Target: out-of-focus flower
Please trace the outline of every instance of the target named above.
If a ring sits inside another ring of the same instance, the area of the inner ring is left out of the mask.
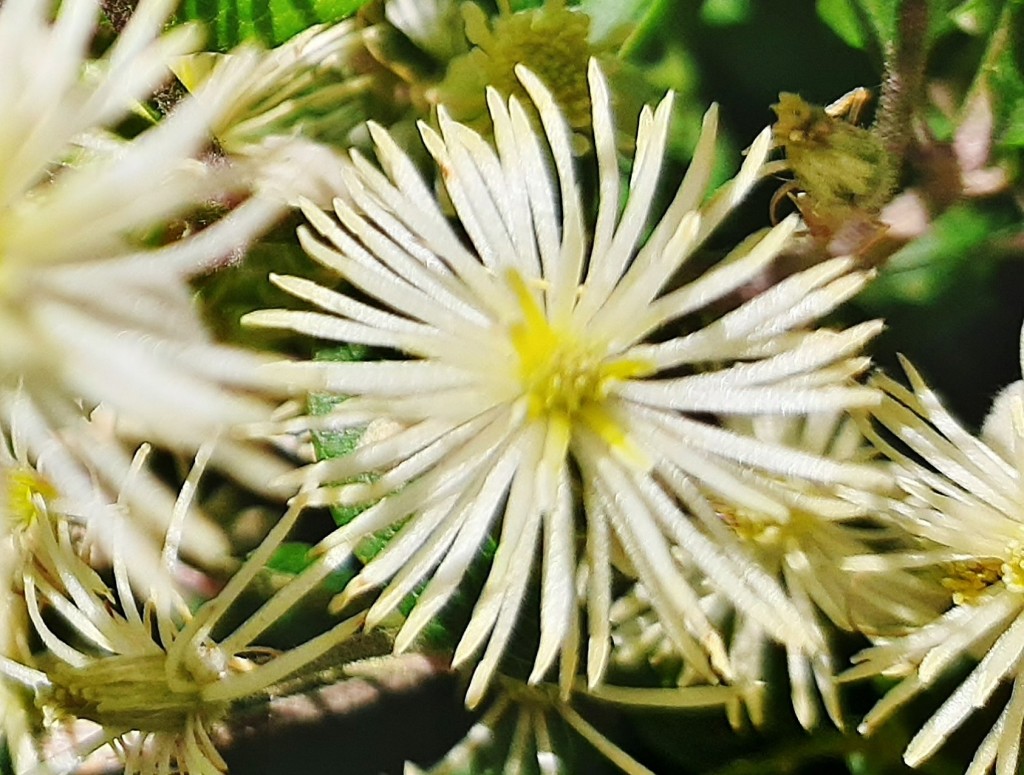
[[[437,107],[442,104],[451,118],[489,137],[493,131],[486,93],[491,87],[504,97],[517,96],[539,130],[541,123],[515,73],[516,65],[529,69],[550,91],[572,130],[573,151],[583,153],[591,148],[591,107],[585,67],[590,57],[597,58],[613,84],[617,139],[627,154],[636,131],[636,117],[645,102],[657,98],[660,93],[616,52],[636,22],[634,6],[613,4],[599,9],[553,0],[513,10],[514,4],[498,3],[498,13],[493,13],[493,4],[450,0],[386,0],[364,7],[362,14],[371,25],[364,34],[367,50],[382,67],[376,82],[391,85],[385,99],[389,110],[375,114],[410,154],[418,152],[418,143],[410,132],[409,116],[434,122]],[[695,117],[694,136],[699,122],[699,112]]]
[[[326,203],[339,188],[338,160],[330,145],[350,146],[350,133],[365,119],[358,99],[368,86],[368,77],[353,75],[351,60],[362,48],[362,33],[352,21],[329,26],[314,26],[269,52],[258,52],[247,48],[227,55],[205,52],[181,58],[173,68],[187,89],[203,99],[227,99],[210,129],[219,147],[234,165],[243,167],[260,189],[291,202],[302,196]],[[222,79],[234,85],[234,91],[226,94],[217,85]],[[239,82],[238,70],[245,74]]]
[[[55,430],[81,423],[82,404],[87,412],[101,403],[114,413],[120,434],[191,452],[222,429],[268,415],[269,403],[255,394],[266,387],[255,371],[261,360],[251,353],[214,344],[200,323],[187,280],[235,256],[279,213],[279,205],[253,198],[201,231],[161,247],[147,247],[147,232],[218,198],[245,193],[235,177],[196,161],[222,108],[245,81],[253,62],[217,82],[201,99],[183,102],[166,120],[126,142],[107,132],[168,76],[168,64],[196,45],[196,30],[188,26],[160,34],[174,0],[142,0],[127,26],[100,59],[87,58],[99,11],[95,0],[65,0],[50,21],[51,3],[34,0],[10,0],[0,8],[0,91],[4,104],[0,146],[0,399],[20,390]],[[252,445],[225,438],[216,459],[242,480],[262,486],[278,467]]]
[[[49,489],[19,452],[9,448],[7,443],[0,443],[0,623],[0,658],[21,662],[29,658],[30,627],[23,598],[15,592],[15,583],[21,572],[24,554],[16,535],[18,520],[23,517],[31,519],[35,499]],[[33,736],[33,708],[30,696],[19,687],[0,681],[0,735],[6,743],[16,772],[26,772],[39,763],[40,757],[38,746]]]
[[[903,758],[914,767],[928,759],[971,714],[991,703],[1001,685],[1012,684],[1012,691],[998,719],[978,749],[967,773],[979,775],[992,769],[1004,775],[1019,772],[1019,755],[1024,711],[1024,557],[1024,383],[1016,382],[997,397],[979,439],[973,436],[949,414],[913,368],[905,364],[912,391],[883,376],[877,384],[888,393],[885,402],[873,412],[887,435],[872,432],[874,443],[895,463],[898,483],[906,497],[888,504],[892,520],[929,544],[916,551],[879,554],[846,564],[859,570],[890,572],[898,568],[935,566],[945,573],[941,583],[952,595],[953,605],[941,616],[902,637],[883,640],[853,658],[859,664],[846,673],[845,678],[882,674],[903,677],[865,718],[859,729],[868,734],[895,710],[930,687],[966,657],[981,658],[975,668],[912,739]]]
[[[462,6],[466,36],[473,47],[465,54],[451,61],[443,81],[437,85],[431,101],[444,105],[453,119],[484,133],[490,133],[491,121],[486,96],[489,87],[506,97],[514,95],[524,101],[528,96],[516,74],[517,65],[525,66],[544,83],[571,129],[589,136],[591,119],[590,93],[586,79],[587,62],[594,50],[589,39],[590,20],[586,13],[566,7],[564,0],[547,0],[543,6],[516,13],[502,13],[491,22],[478,4],[467,3]]]
[[[871,521],[872,509],[841,498],[842,491],[792,476],[758,481],[789,509],[784,517],[736,507],[717,499],[693,510],[707,531],[728,551],[754,560],[764,573],[777,580],[823,645],[829,643],[828,623],[848,632],[864,627],[876,630],[925,621],[941,604],[927,584],[902,570],[883,575],[854,575],[842,567],[845,559],[870,553],[875,547],[889,551],[901,547],[900,534]],[[733,726],[742,724],[741,704],[754,725],[764,724],[768,661],[773,638],[756,619],[735,608],[729,598],[712,587],[702,597],[702,604],[712,620],[731,631],[729,653],[736,693],[728,705]],[[802,418],[764,417],[730,419],[725,426],[760,440],[836,460],[866,462],[869,453],[853,420],[842,415],[822,414]],[[690,692],[697,677],[673,650],[642,586],[616,602],[612,612],[616,661],[630,668],[645,660],[661,672],[674,670],[676,683]],[[785,645],[793,709],[801,725],[809,729],[818,724],[820,704],[837,727],[844,725],[834,675],[834,658],[827,647],[811,652]],[[670,690],[617,691],[634,704],[671,704]],[[683,696],[677,704],[693,703]]]
[[[237,700],[263,697],[270,687],[305,668],[361,627],[361,614],[346,620],[295,648],[281,652],[252,645],[274,621],[261,608],[231,632],[214,640],[210,632],[266,563],[295,522],[300,509],[288,510],[219,594],[193,614],[171,584],[181,535],[190,528],[185,522],[208,448],[204,448],[172,511],[163,548],[146,590],[128,580],[124,526],[134,522],[124,498],[111,506],[108,521],[113,531],[113,588],[109,587],[83,558],[84,547],[72,522],[51,509],[41,490],[31,497],[32,521],[23,527],[22,540],[27,551],[20,578],[29,619],[45,652],[24,660],[0,655],[0,675],[33,691],[45,723],[55,730],[89,721],[95,730],[58,769],[75,764],[107,744],[123,759],[126,773],[148,775],[171,772],[211,774],[224,771],[227,767],[212,742],[212,732]],[[137,456],[132,473],[142,471],[143,455]],[[125,481],[122,496],[131,491],[133,481]],[[51,627],[56,618],[62,627]]]
[[[490,532],[499,543],[486,583],[454,656],[463,665],[484,650],[469,690],[469,702],[479,701],[508,644],[525,600],[535,559],[540,555],[540,637],[530,681],[541,681],[560,655],[563,679],[576,673],[580,603],[586,603],[589,632],[588,682],[599,683],[607,665],[613,568],[642,581],[672,641],[707,681],[731,673],[724,647],[678,563],[699,567],[719,590],[776,638],[804,649],[818,648],[813,630],[772,579],[719,547],[694,524],[686,510],[704,494],[784,518],[788,508],[763,483],[781,475],[864,487],[887,481],[878,471],[744,436],[707,419],[707,415],[792,415],[874,403],[875,391],[849,383],[868,361],[853,355],[880,327],[870,322],[842,332],[802,328],[858,291],[868,279],[843,259],[822,264],[715,318],[710,306],[757,277],[796,228],[795,218],[749,238],[722,262],[688,284],[673,289],[670,279],[759,177],[771,140],[767,131],[756,139],[739,174],[703,205],[714,149],[716,110],[711,109],[693,162],[675,199],[645,240],[669,123],[671,98],[641,116],[635,163],[622,211],[609,92],[598,66],[590,66],[600,201],[593,235],[588,234],[570,146],[570,130],[549,91],[525,68],[518,72],[545,125],[540,136],[517,101],[488,92],[498,150],[441,112],[439,134],[423,126],[424,141],[436,160],[468,244],[444,217],[432,193],[387,133],[372,127],[385,175],[356,154],[346,175],[352,203],[336,200],[337,222],[312,206],[304,209],[316,233],[303,227],[299,238],[312,257],[341,274],[370,301],[344,295],[296,277],[273,277],[278,285],[324,310],[253,312],[249,322],[405,353],[368,362],[282,364],[271,370],[294,388],[350,395],[327,417],[300,419],[292,427],[352,428],[385,417],[393,432],[364,442],[354,453],[298,471],[289,481],[321,485],[303,499],[314,504],[373,504],[324,542],[342,551],[375,530],[401,525],[399,532],[348,587],[339,605],[370,588],[387,585],[367,616],[376,625],[425,579],[430,578],[395,642],[401,652],[452,597]],[[577,570],[587,573],[586,593],[576,593]]]
[[[101,412],[64,429],[64,439],[56,435],[26,396],[17,392],[0,400],[0,620],[5,624],[0,638],[0,657],[23,665],[31,663],[32,632],[23,591],[23,576],[39,552],[48,559],[54,550],[43,531],[51,510],[68,516],[64,528],[80,547],[100,546],[109,559],[116,530],[122,557],[129,557],[128,571],[137,582],[169,584],[169,578],[160,578],[160,542],[169,528],[175,500],[163,482],[128,456],[121,441],[112,437]],[[1,685],[0,720],[17,772],[28,772],[42,755],[33,735],[38,719],[30,697],[19,686]],[[190,557],[212,565],[222,564],[226,547],[222,534],[197,509],[183,503],[191,526],[184,542]],[[59,577],[59,563],[49,560],[42,564],[50,578]],[[117,518],[117,509],[129,509],[133,518],[125,525]]]

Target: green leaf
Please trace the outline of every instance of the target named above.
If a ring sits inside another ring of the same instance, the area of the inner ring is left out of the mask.
[[[976,81],[975,88],[988,88],[995,116],[994,136],[998,144],[1004,147],[1020,148],[1024,143],[1024,53],[1020,50],[1024,42],[1024,0],[1008,0],[998,23],[989,40],[989,44]]]
[[[848,45],[857,49],[864,49],[868,41],[868,33],[864,26],[852,0],[817,0],[816,9],[819,17],[827,25]]]
[[[1024,99],[1019,99],[1011,110],[1006,119],[1005,128],[1000,139],[1001,144],[1005,147],[1010,147],[1019,149],[1024,147]]]
[[[365,429],[363,426],[354,426],[338,431],[315,430],[311,434],[314,451],[318,460],[331,459],[349,454],[354,450]],[[318,361],[348,362],[367,360],[370,354],[370,349],[364,345],[351,344],[319,350],[314,359]],[[319,416],[329,414],[334,407],[345,400],[346,396],[337,394],[323,393],[311,393],[307,398],[310,415]],[[331,506],[330,511],[337,525],[342,526],[348,523],[368,507],[367,503],[353,506]],[[368,482],[373,480],[369,475],[364,475],[352,481]],[[373,550],[365,557],[360,553],[360,559],[364,561],[376,554],[379,549]]]
[[[890,45],[894,44],[896,36],[898,13],[900,0],[860,0],[859,4],[871,27],[875,37],[880,45],[882,51],[886,51]]]
[[[911,242],[894,255],[878,278],[859,297],[861,302],[876,309],[883,309],[893,304],[930,305],[964,282],[965,272],[976,272],[983,269],[972,259],[980,246],[989,241],[1002,222],[998,219],[972,207],[957,207],[949,210],[936,219],[931,230],[926,234]]]
[[[896,41],[899,0],[816,0],[816,7],[819,17],[845,42],[852,47],[865,50],[872,41],[877,44],[878,51],[887,51]]]
[[[854,48],[863,50],[872,45],[883,54],[897,44],[899,26],[900,0],[816,0],[817,15],[846,43]],[[992,5],[1000,0],[968,0],[953,8],[955,0],[925,0],[927,7],[927,29],[923,35],[926,45],[930,46],[939,38],[957,26],[974,35],[990,27],[998,11]]]
[[[703,22],[711,26],[722,27],[731,26],[743,23],[749,20],[752,14],[753,8],[750,0],[705,0],[700,11],[700,17]]]
[[[315,24],[337,22],[353,14],[369,0],[183,0],[176,15],[176,22],[193,21],[203,23],[208,33],[207,47],[211,50],[224,52],[247,40],[256,40],[267,46],[276,46]]]
[[[956,26],[967,34],[978,36],[988,33],[996,23],[1002,3],[998,0],[965,0],[961,4],[952,9],[949,13],[949,17]]]
[[[591,18],[591,42],[599,42],[612,38],[618,33],[639,24],[657,3],[657,0],[582,0],[578,7]]]
[[[314,562],[309,553],[311,545],[303,542],[282,542],[266,565],[271,570],[294,575],[298,574]]]
[[[315,562],[317,556],[311,553],[312,545],[305,542],[287,541],[281,543],[267,564],[269,571],[296,576]],[[339,593],[354,575],[354,571],[349,568],[343,568],[329,575],[322,583],[320,588],[332,595]]]

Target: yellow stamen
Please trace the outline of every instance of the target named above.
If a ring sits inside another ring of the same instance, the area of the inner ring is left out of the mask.
[[[16,527],[24,529],[30,526],[40,514],[36,496],[47,502],[56,498],[58,493],[55,487],[39,473],[29,467],[19,467],[6,473],[5,482],[7,514]]]
[[[1001,578],[1008,589],[1017,592],[1024,592],[1024,542],[1016,540],[1009,545],[1010,556],[1001,564],[1000,569]]]
[[[522,313],[521,320],[510,327],[511,340],[518,358],[518,374],[531,419],[566,425],[569,430],[581,424],[627,457],[635,457],[626,433],[612,410],[608,399],[611,387],[616,382],[649,375],[656,370],[652,363],[634,359],[608,357],[602,347],[585,341],[566,326],[552,325],[523,278],[515,272],[510,272],[509,281]]]
[[[1000,569],[1001,564],[999,560],[989,559],[987,560],[963,561],[953,563],[949,575],[942,579],[942,586],[952,593],[953,602],[957,605],[973,605],[979,602],[989,588],[1005,577],[1005,572]]]

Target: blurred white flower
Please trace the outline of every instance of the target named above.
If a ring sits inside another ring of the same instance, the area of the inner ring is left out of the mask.
[[[246,193],[237,180],[195,160],[207,144],[222,101],[246,80],[246,67],[199,100],[181,102],[170,117],[126,142],[107,132],[168,77],[168,63],[196,45],[197,30],[187,26],[160,33],[174,0],[142,0],[122,33],[99,60],[88,57],[99,13],[96,0],[64,0],[51,21],[51,2],[11,0],[0,7],[0,94],[5,108],[0,123],[0,235],[0,396],[20,390],[56,431],[81,422],[83,411],[105,403],[125,435],[192,452],[222,428],[268,415],[269,404],[250,391],[266,388],[254,369],[262,361],[250,353],[213,343],[199,319],[188,284],[189,277],[235,257],[278,213],[278,205],[252,198],[207,228],[161,247],[145,247],[144,233],[215,199]],[[217,457],[244,481],[262,486],[277,467],[247,444],[225,439]]]
[[[998,687],[1011,683],[1012,692],[995,724],[978,749],[967,773],[977,775],[992,770],[1002,775],[1020,772],[1020,746],[1024,715],[1024,539],[1024,383],[1016,382],[997,397],[980,438],[972,436],[945,410],[917,372],[905,363],[912,391],[883,376],[877,384],[888,393],[885,402],[873,412],[886,434],[872,432],[874,443],[895,463],[898,483],[906,497],[888,504],[892,520],[926,543],[916,550],[864,557],[846,564],[856,570],[890,572],[895,569],[935,567],[946,575],[940,583],[952,595],[953,605],[941,616],[902,637],[884,639],[853,658],[858,664],[843,676],[848,679],[879,674],[899,676],[903,679],[873,708],[859,728],[869,734],[893,712],[955,668],[965,656],[981,661],[912,739],[903,758],[914,767],[928,759],[971,714],[995,701]]]
[[[113,531],[113,585],[111,589],[82,557],[86,548],[68,517],[50,508],[41,483],[29,501],[34,512],[22,532],[27,549],[20,578],[28,616],[45,653],[17,658],[0,655],[0,675],[31,690],[52,733],[90,721],[94,732],[66,756],[48,762],[47,771],[70,771],[91,754],[108,744],[122,759],[128,775],[154,775],[174,772],[207,775],[227,770],[213,743],[212,732],[238,699],[266,697],[270,687],[302,670],[359,629],[363,615],[352,617],[300,645],[282,652],[253,645],[255,640],[276,621],[258,610],[231,632],[215,640],[210,633],[280,545],[300,513],[298,507],[288,510],[222,590],[193,614],[171,584],[181,538],[191,527],[186,520],[209,447],[203,449],[169,516],[166,539],[150,573],[148,589],[129,580],[126,555],[135,548],[125,543],[126,527],[136,522],[127,506],[135,475],[144,470],[144,452],[135,458],[132,474],[106,519]]]
[[[220,150],[239,171],[249,175],[258,190],[292,203],[302,196],[328,203],[341,184],[337,153],[328,144],[350,145],[350,132],[362,124],[364,117],[359,99],[369,84],[369,77],[353,74],[351,59],[362,50],[363,30],[352,20],[331,26],[315,25],[270,52],[244,48],[229,54],[206,52],[185,56],[174,63],[174,71],[189,91],[200,99],[221,100],[211,131]],[[221,81],[231,84],[230,92],[220,87]]]
[[[777,638],[799,648],[817,648],[813,630],[776,584],[721,549],[693,523],[686,510],[700,491],[742,507],[784,516],[787,508],[743,471],[865,486],[887,480],[876,471],[762,441],[722,428],[707,415],[803,414],[874,403],[875,392],[849,383],[868,363],[854,355],[880,328],[871,322],[840,332],[802,328],[858,291],[869,278],[842,259],[820,265],[723,314],[711,307],[761,274],[798,225],[794,218],[748,239],[719,264],[679,289],[670,283],[677,271],[758,179],[772,139],[767,131],[756,139],[739,174],[703,205],[714,156],[716,109],[709,111],[694,160],[674,200],[647,236],[669,124],[671,99],[643,112],[629,189],[621,192],[609,91],[595,64],[589,72],[600,199],[593,236],[588,233],[566,125],[548,90],[523,67],[518,72],[544,123],[541,137],[518,101],[488,94],[498,152],[474,132],[439,113],[440,134],[423,125],[423,140],[438,164],[459,224],[452,226],[411,162],[384,130],[371,127],[386,175],[354,153],[345,200],[334,201],[340,224],[311,205],[303,208],[314,229],[299,230],[305,250],[358,289],[365,301],[295,277],[272,277],[278,285],[324,310],[253,312],[249,322],[402,353],[369,362],[283,363],[272,370],[294,388],[350,395],[328,417],[299,419],[289,427],[354,428],[384,416],[395,432],[362,444],[351,454],[297,471],[288,481],[322,485],[303,499],[312,504],[373,504],[324,542],[336,556],[370,533],[401,524],[399,532],[348,587],[338,606],[371,588],[387,585],[367,615],[372,627],[429,577],[395,643],[398,652],[412,646],[420,630],[450,601],[490,532],[499,542],[493,565],[454,657],[458,666],[482,655],[469,689],[469,703],[479,701],[512,636],[537,560],[540,566],[540,636],[530,682],[541,681],[560,656],[563,691],[576,673],[580,602],[588,608],[590,685],[600,682],[608,660],[613,568],[642,581],[671,641],[708,681],[730,672],[724,647],[678,563],[697,566],[737,606]],[[576,593],[577,571],[587,574],[583,594]]]

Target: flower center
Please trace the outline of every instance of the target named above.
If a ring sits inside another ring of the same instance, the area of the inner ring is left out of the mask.
[[[1002,563],[999,570],[1003,581],[1007,589],[1020,593],[1024,591],[1024,542],[1015,539],[1009,547],[1010,554],[1006,561]]]
[[[43,501],[49,501],[56,498],[58,494],[53,485],[36,471],[24,466],[4,472],[4,495],[7,518],[13,523],[12,527],[25,529],[30,526],[40,514],[37,498],[38,495]]]
[[[753,512],[748,509],[729,505],[715,500],[714,505],[724,521],[742,541],[764,547],[776,547],[782,542],[785,526],[770,518]]]
[[[552,325],[520,276],[512,272],[509,280],[521,306],[522,319],[510,329],[511,340],[518,358],[518,374],[531,418],[572,426],[581,422],[614,445],[624,442],[624,433],[608,409],[609,389],[614,382],[653,373],[653,365],[643,361],[609,357],[599,348],[585,342],[565,327]]]
[[[988,588],[1006,578],[1005,570],[1001,572],[1001,563],[997,560],[960,561],[953,563],[949,575],[942,579],[942,586],[952,593],[953,602],[957,605],[974,605],[981,599]],[[1003,568],[1007,568],[1007,564],[1002,564]]]
[[[59,662],[47,673],[53,685],[53,699],[63,711],[80,718],[86,718],[111,729],[137,729],[144,732],[179,732],[185,728],[189,718],[203,712],[209,717],[218,717],[227,707],[226,703],[206,701],[202,696],[203,683],[193,678],[185,681],[181,690],[169,685],[166,669],[167,654],[113,655],[94,660],[82,667],[75,667]]]

